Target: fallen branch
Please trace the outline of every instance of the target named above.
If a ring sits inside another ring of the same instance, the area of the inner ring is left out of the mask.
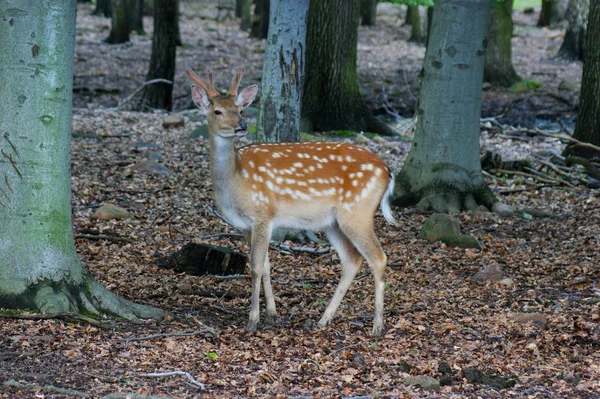
[[[111,341],[116,342],[124,342],[127,344],[133,341],[140,341],[147,340],[160,339],[168,337],[183,337],[196,336],[201,334],[208,333],[216,337],[220,336],[214,329],[207,327],[201,330],[190,332],[184,332],[166,333],[154,334],[142,337],[119,338],[111,339]]]
[[[35,390],[39,390],[47,392],[51,392],[69,396],[82,397],[90,397],[87,393],[81,391],[64,388],[51,385],[41,385],[33,383],[25,383],[17,381],[11,379],[3,383],[4,386],[8,386],[28,389]]]
[[[100,328],[107,329],[114,328],[114,322],[104,323],[93,318],[76,313],[72,312],[58,312],[60,313],[36,314],[0,314],[0,318],[11,319],[36,320],[41,320],[58,319],[67,322],[77,321],[86,323]]]
[[[212,275],[211,277],[215,278],[216,279],[226,280],[233,279],[238,279],[251,278],[251,276],[250,275],[242,274],[236,274],[232,275]]]
[[[113,236],[102,234],[76,234],[74,239],[79,239],[79,238],[83,239],[92,240],[103,240],[119,242],[132,242],[132,240],[128,238],[124,237],[117,236]]]
[[[137,94],[147,86],[153,84],[158,83],[162,83],[173,84],[173,82],[165,79],[160,78],[158,79],[153,79],[145,82],[132,93],[120,102],[117,108],[118,109],[120,109],[128,102]]]
[[[533,130],[529,129],[522,131],[532,134],[536,134],[548,137],[554,138],[571,142],[580,147],[590,148],[600,152],[600,147],[587,142],[583,142],[574,138],[573,137],[559,134],[556,134],[544,131],[538,128]]]
[[[244,238],[243,234],[235,233],[215,233],[217,234],[212,234],[198,237],[198,240],[206,239],[211,238],[223,237],[240,238]]]
[[[568,166],[570,164],[575,164],[582,165],[590,176],[600,181],[600,170],[593,165],[591,161],[584,158],[579,157],[575,156],[568,156],[565,160]]]
[[[490,172],[495,173],[510,175],[514,175],[521,176],[534,179],[539,181],[545,183],[556,185],[558,185],[562,182],[557,180],[544,178],[530,173],[500,169],[495,169]]]
[[[184,371],[176,370],[176,371],[156,373],[138,374],[138,376],[143,377],[167,377],[175,375],[182,375],[188,378],[189,383],[195,386],[201,390],[207,390],[204,384],[194,379],[190,373]]]
[[[288,251],[299,252],[304,252],[314,254],[322,254],[329,253],[330,251],[330,247],[321,248],[305,247],[292,246],[285,244],[271,244],[273,245],[277,248]]]

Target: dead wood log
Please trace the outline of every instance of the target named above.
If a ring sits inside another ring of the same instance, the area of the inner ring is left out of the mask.
[[[204,244],[188,243],[179,250],[171,255],[165,260],[159,263],[159,267],[171,269],[191,275],[205,275],[209,274],[218,275],[230,275],[243,273],[246,265],[246,256],[229,248],[220,247]]]

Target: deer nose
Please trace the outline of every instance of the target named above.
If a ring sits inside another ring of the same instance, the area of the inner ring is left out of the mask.
[[[245,120],[241,120],[238,125],[238,128],[242,130],[247,130],[248,126],[248,124]]]

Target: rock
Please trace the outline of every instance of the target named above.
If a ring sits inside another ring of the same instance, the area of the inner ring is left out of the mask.
[[[372,140],[373,141],[378,144],[380,145],[384,145],[388,144],[388,140],[380,136],[374,136]]]
[[[558,88],[559,90],[564,91],[575,91],[579,90],[579,85],[577,81],[576,80],[568,79],[564,79],[559,83]]]
[[[516,384],[516,380],[511,377],[507,377],[491,372],[487,372],[481,371],[475,368],[469,368],[463,368],[462,371],[463,376],[469,383],[474,384],[481,384],[490,386],[499,389],[507,388],[512,387]]]
[[[494,263],[484,267],[471,278],[473,282],[482,283],[488,281],[492,281],[497,282],[503,280],[503,273],[499,265]]]
[[[515,317],[515,322],[523,324],[531,323],[533,325],[543,330],[547,329],[548,325],[547,319],[544,315],[537,313],[525,313],[519,315]]]
[[[107,220],[119,219],[123,219],[131,217],[130,213],[125,209],[113,204],[109,203],[105,203],[99,208],[95,212],[92,217],[96,219]]]
[[[462,249],[472,248],[480,250],[483,248],[480,243],[477,239],[472,236],[464,234],[459,235],[448,235],[444,236],[439,240],[449,247],[464,248]]]
[[[473,211],[475,214],[480,215],[487,215],[490,213],[489,209],[485,206],[483,205],[481,205]]]
[[[354,140],[357,145],[368,145],[368,144],[370,141],[370,139],[362,134],[357,134]]]
[[[434,214],[427,219],[427,220],[424,224],[419,234],[419,238],[427,239],[430,242],[434,242],[439,240],[443,237],[452,235],[456,236],[460,234],[460,222],[455,218],[446,214]]]
[[[134,166],[137,171],[152,174],[158,174],[162,175],[169,176],[170,171],[167,167],[162,164],[152,160],[147,160],[139,163]]]
[[[491,83],[487,82],[483,82],[482,86],[482,90],[487,90],[493,87],[493,85]]]
[[[182,127],[185,123],[184,119],[181,115],[177,114],[169,114],[168,116],[163,119],[162,124],[163,128]]]
[[[509,278],[502,278],[504,279],[500,280],[500,284],[504,286],[509,289],[513,289],[515,286],[515,284],[513,280]]]
[[[416,376],[409,376],[404,379],[404,385],[418,386],[426,390],[431,390],[436,392],[440,392],[441,388],[440,383],[437,379],[429,376],[418,375]]]
[[[492,208],[492,212],[504,217],[512,217],[514,216],[514,212],[513,208],[509,205],[505,204],[501,202],[497,202],[493,204]]]
[[[451,367],[447,362],[441,361],[440,361],[438,365],[438,370],[441,374],[440,380],[440,385],[444,386],[449,385],[451,385],[452,379],[454,375],[454,373]]]
[[[146,154],[146,158],[149,160],[157,162],[162,162],[163,160],[162,156],[158,152],[154,151],[150,151]]]

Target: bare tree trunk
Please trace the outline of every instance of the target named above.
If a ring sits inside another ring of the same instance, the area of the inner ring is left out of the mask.
[[[130,25],[131,31],[133,31],[140,35],[145,34],[143,23],[144,7],[144,0],[132,0],[131,19]]]
[[[173,81],[175,72],[177,29],[178,10],[177,7],[179,2],[170,0],[154,0],[154,29],[152,45],[152,52],[147,80],[161,78]],[[147,86],[144,90],[142,101],[142,106],[148,106],[149,108],[172,110],[172,93],[173,85],[165,83],[158,83]]]
[[[567,0],[542,0],[542,7],[539,19],[537,25],[540,27],[548,26],[549,27],[553,27],[564,20],[567,6]]]
[[[249,31],[252,26],[252,0],[236,0],[236,17],[240,18],[240,29],[244,31]]]
[[[361,0],[360,7],[361,25],[368,26],[372,26],[376,25],[376,15],[377,5],[379,0]]]
[[[423,42],[424,36],[423,38],[421,23],[421,18],[419,10],[419,6],[409,6],[410,11],[411,27],[411,35],[409,41],[417,42],[419,43]]]
[[[105,41],[111,44],[117,44],[130,41],[130,33],[131,13],[130,0],[112,0],[112,5],[111,30],[108,37]]]
[[[111,17],[112,13],[111,0],[96,0],[96,6],[93,15],[108,17]]]
[[[484,80],[494,85],[509,87],[521,79],[514,68],[512,58],[512,42],[513,24],[512,20],[513,0],[496,0],[491,3],[488,42],[486,53],[484,73]]]
[[[255,38],[261,39],[265,39],[268,37],[269,17],[270,0],[256,0],[256,4],[255,8],[254,13],[251,31],[251,36]]]
[[[568,6],[566,16],[569,25],[566,31],[564,39],[558,53],[558,57],[568,60],[583,60],[584,54],[584,47],[587,25],[589,6],[589,0],[570,0]]]
[[[306,61],[306,75],[302,105],[302,129],[319,131],[348,130],[374,132],[388,135],[396,134],[391,128],[376,119],[367,107],[359,91],[356,69],[356,57],[359,14],[359,0],[322,0],[311,2],[308,20]]]
[[[600,53],[600,10],[600,0],[591,0],[590,4],[584,55],[582,85],[580,102],[579,106],[580,110],[573,137],[583,142],[587,142],[595,145],[600,146]],[[565,150],[565,155],[572,155],[590,159],[595,158],[600,158],[600,153],[592,149],[570,145]]]
[[[257,135],[261,141],[274,142],[295,142],[300,140],[300,116],[305,64],[306,34],[309,0],[271,0],[269,35],[263,67],[262,90],[260,112],[257,127]]]
[[[418,110],[418,120],[412,146],[402,171],[397,175],[394,203],[404,206],[416,205],[417,209],[457,213],[464,209],[475,209],[480,204],[490,207],[496,200],[484,181],[481,166],[479,150],[482,77],[488,28],[487,23],[489,16],[489,0],[474,0],[457,2],[453,0],[436,0],[430,39],[424,62],[424,73]]]

